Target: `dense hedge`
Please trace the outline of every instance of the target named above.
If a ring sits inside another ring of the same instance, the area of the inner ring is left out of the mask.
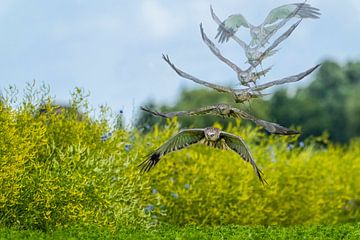
[[[135,130],[116,129],[107,139],[101,137],[111,129],[110,122],[103,115],[95,119],[88,117],[93,113],[86,108],[85,100],[79,91],[74,94],[69,108],[58,109],[48,98],[27,98],[15,104],[4,97],[0,105],[0,225],[27,228],[49,229],[77,224],[95,224],[113,229],[117,226],[152,225],[162,222],[178,224],[215,225],[225,224],[268,225],[284,225],[349,222],[360,219],[360,140],[354,140],[347,146],[334,145],[326,141],[326,137],[309,140],[299,145],[295,138],[280,136],[267,136],[262,130],[242,126],[240,122],[229,127],[228,131],[243,137],[264,173],[269,185],[262,186],[254,174],[251,166],[234,153],[200,146],[194,146],[165,156],[150,174],[140,175],[136,166],[150,150],[156,148],[179,130],[176,120],[170,121],[164,129],[157,128],[145,135]],[[316,144],[319,139],[323,145]]]

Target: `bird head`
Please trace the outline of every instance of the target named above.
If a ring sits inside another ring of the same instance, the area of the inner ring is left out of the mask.
[[[207,127],[209,128],[205,128],[204,133],[205,133],[205,137],[207,140],[214,141],[218,140],[220,135],[220,129],[215,128],[211,127]]]

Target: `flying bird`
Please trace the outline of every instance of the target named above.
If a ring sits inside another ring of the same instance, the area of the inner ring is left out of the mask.
[[[202,38],[204,42],[209,48],[212,53],[220,60],[226,64],[236,72],[238,79],[242,85],[249,87],[250,82],[255,84],[257,79],[258,79],[262,76],[265,76],[271,69],[271,67],[265,69],[259,72],[252,72],[252,68],[247,69],[246,71],[241,69],[241,68],[227,58],[223,56],[219,49],[215,45],[207,36],[204,31],[201,23],[200,26],[200,30]],[[241,45],[245,51],[245,54],[250,64],[253,65],[254,61],[260,60],[261,56],[263,58],[273,55],[277,50],[272,50],[267,53],[261,52],[256,48],[251,48],[241,40],[238,41],[241,41]],[[212,12],[213,16],[216,13]]]
[[[320,13],[318,8],[315,8],[305,3],[294,3],[280,6],[271,10],[261,25],[255,26],[249,23],[243,15],[239,14],[235,14],[231,15],[219,25],[217,34],[215,38],[218,38],[219,43],[227,42],[231,36],[232,36],[242,27],[250,29],[250,33],[252,38],[250,45],[255,46],[264,45],[272,35],[284,25],[289,19],[293,18],[301,18],[299,19],[310,18],[315,19],[319,18]]]
[[[247,162],[251,164],[257,176],[262,183],[267,183],[265,179],[262,176],[262,172],[257,166],[249,150],[245,144],[242,138],[232,134],[222,131],[217,128],[210,127],[202,129],[188,129],[182,130],[167,141],[152,153],[148,155],[146,160],[142,162],[139,166],[142,172],[146,172],[153,168],[159,161],[162,157],[168,153],[182,149],[189,146],[193,144],[200,143],[211,147],[228,150],[229,148],[238,154]]]
[[[321,65],[319,64],[301,73],[276,80],[255,86],[242,89],[235,89],[215,84],[202,80],[183,71],[177,67],[172,63],[167,55],[163,55],[163,58],[176,73],[180,76],[184,78],[213,89],[219,92],[231,94],[234,99],[236,103],[242,103],[250,100],[254,98],[259,98],[268,95],[260,92],[273,86],[299,81],[311,73]]]
[[[225,60],[229,60],[221,56],[220,52],[211,41],[210,39],[203,39],[210,49],[220,60],[224,62],[231,67],[238,73],[238,77],[240,81],[244,86],[248,86],[247,83],[251,82],[255,83],[255,80],[260,77],[253,76],[252,71],[255,70],[256,72],[256,67],[261,64],[264,59],[271,56],[277,52],[277,48],[281,42],[288,38],[300,23],[302,19],[300,19],[277,38],[274,41],[265,51],[261,50],[264,46],[264,44],[258,44],[255,46],[251,46],[247,44],[242,40],[235,35],[231,35],[231,38],[244,49],[247,61],[251,66],[244,71],[240,72],[232,66],[231,62]],[[222,22],[219,18],[215,13],[210,5],[210,9],[212,18],[218,26],[222,26]],[[278,28],[284,25],[289,19],[285,19],[277,24]],[[262,41],[268,42],[272,35],[270,34]],[[266,74],[266,69],[264,73],[257,76],[260,76]],[[202,35],[206,35],[202,33]]]
[[[141,107],[142,110],[150,113],[156,116],[159,116],[165,118],[171,118],[177,116],[181,117],[182,116],[207,115],[215,115],[223,117],[241,118],[252,121],[256,124],[265,128],[269,133],[283,135],[288,135],[299,134],[300,132],[295,130],[289,129],[278,124],[259,119],[246,112],[232,106],[228,104],[217,104],[209,106],[203,107],[195,110],[185,111],[179,111],[175,112],[163,113],[151,110],[145,107]]]

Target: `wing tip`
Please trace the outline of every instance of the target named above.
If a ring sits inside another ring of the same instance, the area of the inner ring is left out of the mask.
[[[278,130],[280,131],[271,132],[269,133],[280,135],[294,135],[301,134],[301,131],[296,130],[292,129],[285,128],[283,129]]]
[[[256,174],[259,179],[261,182],[263,186],[268,185],[269,185],[267,181],[263,176],[264,175],[262,171],[260,169],[256,168]]]
[[[148,172],[157,164],[160,159],[160,155],[158,153],[154,153],[145,157],[147,158],[136,167],[140,168],[140,173],[143,173]]]

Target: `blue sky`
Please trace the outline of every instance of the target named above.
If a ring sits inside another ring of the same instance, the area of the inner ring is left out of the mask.
[[[251,22],[255,24],[262,22],[269,10],[280,5],[295,2],[283,0],[276,1],[254,0],[224,0],[220,1],[202,0],[169,1],[165,0],[114,1],[72,0],[0,0],[0,89],[14,83],[20,88],[34,79],[39,83],[43,82],[49,84],[58,102],[67,102],[74,87],[81,87],[91,92],[90,103],[96,107],[102,104],[107,104],[115,111],[123,109],[128,122],[139,105],[150,99],[160,102],[173,102],[182,87],[197,87],[196,84],[180,78],[161,59],[161,53],[169,54],[172,60],[177,66],[194,75],[211,82],[236,86],[237,81],[233,72],[212,55],[202,42],[199,32],[199,22],[203,23],[205,31],[211,39],[215,36],[217,27],[211,20],[209,9],[210,3],[221,20],[234,13],[241,13]],[[300,72],[328,58],[342,62],[360,59],[360,0],[331,1],[327,0],[308,0],[311,5],[320,8],[322,15],[319,20],[304,20],[290,37],[280,45],[280,52],[275,56],[265,61],[264,66],[274,65],[273,70],[263,81],[269,80]],[[241,49],[231,42],[221,46],[224,55],[243,66],[245,58]],[[289,88],[294,88],[310,82],[311,76],[301,83],[292,84]],[[237,35],[241,38],[248,39],[248,31],[242,30]]]

